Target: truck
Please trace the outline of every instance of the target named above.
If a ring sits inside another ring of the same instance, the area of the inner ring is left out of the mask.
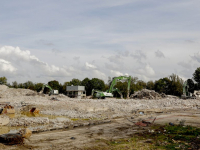
[[[123,97],[123,96],[119,89],[113,87],[118,83],[116,82],[123,81],[128,81],[127,94],[127,99],[129,99],[130,91],[131,76],[127,77],[128,76],[120,76],[118,77],[114,77],[110,83],[109,89],[104,92],[97,89],[93,89],[92,91],[92,95],[94,98],[103,99],[107,97],[113,97],[113,92],[116,91],[118,92],[122,99]]]

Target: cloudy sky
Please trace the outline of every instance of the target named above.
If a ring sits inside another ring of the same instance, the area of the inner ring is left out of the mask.
[[[13,81],[24,82],[30,80],[34,82],[41,82],[46,83],[51,80],[57,80],[62,83],[69,81],[73,78],[77,78],[81,80],[87,77],[91,78],[96,77],[107,81],[109,75],[111,77],[123,75],[130,75],[146,81],[153,80],[157,80],[175,73],[184,79],[191,78],[195,69],[200,66],[200,0],[33,0],[9,0],[9,1],[0,1],[0,76],[6,76],[11,84]]]

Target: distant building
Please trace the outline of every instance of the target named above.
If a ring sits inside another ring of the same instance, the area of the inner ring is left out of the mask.
[[[77,98],[82,99],[80,98],[85,98],[86,96],[85,86],[66,86],[67,96],[73,98]]]

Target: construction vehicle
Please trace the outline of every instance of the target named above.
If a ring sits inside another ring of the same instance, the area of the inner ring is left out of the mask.
[[[39,93],[43,93],[45,87],[49,89],[50,90],[49,95],[49,96],[52,95],[58,95],[59,94],[58,90],[54,90],[47,84],[43,84],[42,89]]]
[[[195,99],[196,98],[195,94],[191,93],[191,88],[195,87],[194,86],[194,83],[189,81],[191,80],[189,79],[185,81],[183,85],[183,94],[181,96],[182,99]]]
[[[110,85],[109,89],[105,92],[98,90],[93,89],[92,92],[92,96],[99,99],[100,98],[105,99],[103,98],[109,97],[113,97],[113,92],[116,91],[118,92],[122,99],[123,97],[123,96],[119,89],[113,87],[118,83],[116,82],[122,81],[120,82],[127,80],[128,82],[127,95],[127,99],[129,99],[130,87],[131,80],[131,76],[127,77],[128,76],[120,76],[118,77],[114,77],[110,83]]]

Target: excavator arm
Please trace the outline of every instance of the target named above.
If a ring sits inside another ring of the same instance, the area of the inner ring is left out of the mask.
[[[118,77],[114,77],[110,85],[110,88],[106,91],[109,93],[114,93],[112,92],[117,91],[121,96],[122,98],[122,93],[118,90],[120,89],[114,89],[114,87],[117,83],[117,82],[121,81],[126,80],[128,81],[127,94],[127,98],[129,98],[130,89],[131,77],[132,76],[126,77],[128,76],[120,76]]]
[[[53,94],[53,90],[49,85],[45,84],[43,84],[42,90],[39,92],[42,93],[43,92],[45,87],[49,88],[50,92],[49,95]]]
[[[123,96],[120,90],[116,88],[112,90],[114,91],[112,92],[117,91],[118,92],[122,100]]]

